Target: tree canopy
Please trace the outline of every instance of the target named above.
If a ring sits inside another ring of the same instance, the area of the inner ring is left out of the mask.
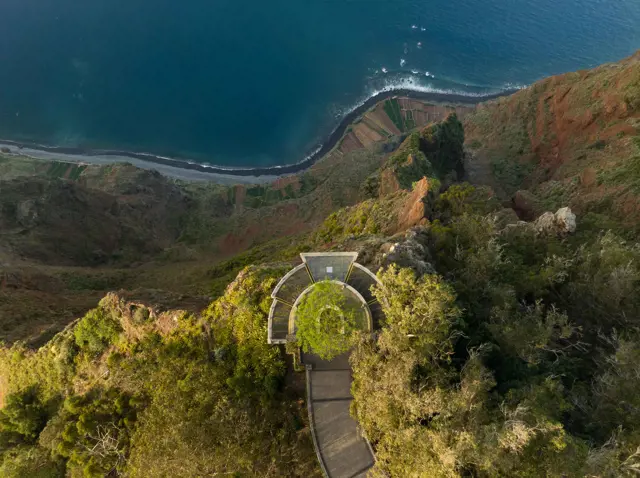
[[[528,224],[501,225],[496,217],[500,205],[477,201],[479,191],[465,185],[452,187],[436,200],[433,221],[420,236],[425,254],[421,259],[431,261],[436,273],[417,275],[413,270],[390,267],[379,274],[385,286],[374,291],[388,318],[377,339],[362,338],[351,356],[354,370],[354,413],[376,450],[377,461],[373,476],[514,477],[602,477],[635,476],[640,468],[640,416],[637,412],[640,393],[638,318],[640,314],[637,290],[640,283],[640,250],[611,233],[583,229],[573,238],[542,234]]]

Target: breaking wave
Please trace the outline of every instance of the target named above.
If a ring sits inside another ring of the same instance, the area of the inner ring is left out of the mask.
[[[396,91],[401,92],[412,92],[457,97],[467,97],[471,100],[476,99],[481,100],[486,97],[491,97],[523,88],[527,85],[517,85],[508,83],[499,87],[473,87],[443,80],[435,81],[435,75],[429,72],[425,72],[425,78],[417,77],[413,74],[409,75],[401,72],[394,75],[389,74],[382,78],[373,78],[365,94],[348,107],[334,109],[336,118],[341,118],[357,110],[373,98]]]

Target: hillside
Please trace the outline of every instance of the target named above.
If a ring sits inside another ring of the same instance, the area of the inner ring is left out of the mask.
[[[470,180],[490,185],[504,199],[513,199],[515,207],[523,217],[529,218],[545,208],[554,210],[568,204],[589,223],[604,225],[608,228],[620,228],[619,232],[637,234],[640,221],[639,185],[640,143],[640,52],[632,57],[593,69],[565,74],[543,80],[511,96],[484,104],[465,120],[466,144],[469,150],[468,171]],[[516,194],[518,190],[525,190],[532,194]]]
[[[187,301],[201,304],[220,294],[243,266],[270,257],[292,258],[297,250],[272,241],[291,236],[301,237],[320,224],[329,213],[365,198],[358,185],[379,167],[388,152],[396,148],[400,137],[406,130],[444,117],[456,108],[434,105],[407,98],[390,98],[368,110],[350,126],[336,148],[306,171],[267,184],[226,186],[209,183],[192,183],[174,180],[153,172],[122,164],[102,166],[39,160],[6,153],[0,154],[0,286],[0,339],[10,342],[23,339],[41,345],[73,319],[87,311],[108,291],[116,289],[161,289],[185,295]],[[461,117],[471,108],[457,107]],[[237,255],[253,247],[247,258]]]
[[[374,335],[353,331],[351,412],[374,449],[377,464],[367,472],[374,477],[634,477],[640,469],[640,375],[637,364],[640,357],[640,246],[637,242],[640,144],[640,55],[617,63],[543,80],[513,95],[480,105],[474,110],[430,106],[408,99],[387,100],[360,117],[330,154],[306,172],[262,186],[183,183],[124,164],[110,167],[44,162],[16,156],[2,157],[0,189],[0,322],[5,343],[0,349],[0,475],[9,477],[190,476],[322,476],[313,447],[305,402],[304,374],[298,372],[295,341],[277,347],[266,343],[272,289],[304,251],[354,251],[360,264],[376,272],[382,284],[371,290],[386,318]]]

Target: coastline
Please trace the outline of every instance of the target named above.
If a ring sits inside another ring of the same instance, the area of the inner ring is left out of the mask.
[[[510,90],[486,96],[471,96],[425,92],[402,89],[381,92],[367,99],[344,116],[328,138],[311,153],[299,162],[280,166],[256,167],[225,167],[194,162],[187,159],[174,158],[145,153],[116,150],[96,150],[68,147],[58,147],[0,139],[0,147],[9,148],[11,153],[46,160],[59,160],[95,164],[110,164],[120,162],[127,162],[144,169],[156,169],[162,173],[178,179],[194,181],[215,181],[225,183],[258,183],[270,181],[282,176],[298,173],[310,167],[333,149],[353,122],[379,102],[391,97],[402,96],[438,104],[457,105],[472,105],[511,94],[518,90]]]

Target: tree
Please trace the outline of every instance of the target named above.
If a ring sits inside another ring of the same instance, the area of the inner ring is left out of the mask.
[[[330,359],[349,350],[353,345],[355,332],[363,327],[366,320],[366,313],[359,302],[343,290],[343,286],[331,281],[323,281],[314,285],[312,290],[303,297],[297,308],[296,317],[296,324],[297,328],[296,337],[305,352],[312,352],[324,359]]]
[[[8,444],[15,443],[34,443],[47,421],[46,410],[38,398],[36,387],[31,387],[21,392],[9,395],[5,401],[4,407],[0,412],[0,446],[4,447]]]

